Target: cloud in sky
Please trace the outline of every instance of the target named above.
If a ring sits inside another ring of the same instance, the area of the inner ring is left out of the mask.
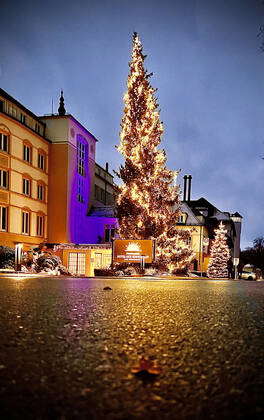
[[[55,1],[26,0],[21,3],[16,0],[12,2],[3,1],[1,7],[0,73],[0,86],[38,115],[51,112],[51,100],[57,101],[60,89],[64,89],[67,110],[83,123],[99,140],[97,151],[97,162],[103,164],[107,160],[113,168],[117,168],[121,160],[114,147],[118,142],[119,127],[123,108],[122,98],[125,88],[131,49],[131,36],[134,30],[139,32],[143,42],[147,69],[154,73],[151,84],[158,89],[158,98],[165,129],[162,147],[167,151],[169,167],[182,170],[181,174],[189,173],[193,174],[193,198],[205,197],[223,211],[238,211],[244,216],[242,245],[246,246],[258,235],[264,234],[263,211],[264,162],[260,157],[264,152],[263,120],[264,104],[264,54],[260,53],[257,35],[264,11],[258,0],[231,0],[224,2],[213,0],[167,0],[161,1],[95,0]]]

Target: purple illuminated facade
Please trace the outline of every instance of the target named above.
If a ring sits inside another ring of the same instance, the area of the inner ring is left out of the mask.
[[[46,131],[47,135],[51,141],[51,164],[54,169],[50,171],[49,206],[49,241],[59,243],[88,244],[102,243],[111,240],[111,236],[107,232],[117,226],[117,220],[112,213],[108,214],[101,211],[99,215],[94,213],[95,175],[95,161],[96,145],[97,139],[71,115],[64,114],[40,117],[46,125]],[[100,206],[103,210],[104,205]]]

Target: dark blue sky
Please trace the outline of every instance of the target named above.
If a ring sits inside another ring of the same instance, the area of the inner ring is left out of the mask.
[[[165,0],[161,1],[149,0],[91,0],[57,1],[1,0],[0,75],[0,86],[30,109],[37,114],[50,113],[52,97],[56,106],[60,88],[64,88],[66,109],[84,124],[99,140],[97,151],[97,162],[103,165],[106,160],[115,170],[122,160],[113,147],[119,142],[118,135],[123,106],[122,99],[125,88],[131,49],[131,36],[134,30],[140,34],[147,56],[146,66],[153,74],[152,85],[158,88],[158,98],[165,129],[162,146],[167,151],[168,165],[171,169],[182,169],[181,175],[188,173],[193,175],[192,199],[204,196],[221,210],[238,211],[243,215],[242,247],[249,245],[256,236],[264,234],[264,161],[259,157],[264,155],[264,54],[259,50],[260,41],[257,37],[258,29],[263,21],[264,9],[258,0]]]

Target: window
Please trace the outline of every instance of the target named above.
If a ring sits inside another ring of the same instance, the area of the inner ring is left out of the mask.
[[[85,176],[85,169],[86,151],[86,145],[83,143],[79,141],[77,143],[77,170],[80,175]]]
[[[3,151],[8,152],[9,136],[5,134],[1,133],[0,134],[0,150]]]
[[[4,112],[4,101],[0,100],[0,112]]]
[[[37,196],[38,200],[44,201],[45,197],[45,188],[43,184],[38,184],[37,189]]]
[[[114,203],[114,199],[112,194],[108,192],[106,192],[106,204],[109,205],[110,205]]]
[[[186,214],[180,214],[178,217],[178,223],[182,224],[186,223],[186,218],[187,220]]]
[[[96,184],[95,186],[95,193],[94,191],[95,195],[95,199],[99,199],[99,188]]]
[[[105,204],[109,204],[111,203],[107,201],[109,200],[108,193],[104,189],[99,187],[100,186],[95,185],[95,199]]]
[[[25,234],[29,235],[30,227],[30,213],[27,211],[23,211],[22,214],[22,233]]]
[[[42,153],[39,152],[38,157],[38,168],[43,170],[44,172],[46,165],[45,166],[46,161],[45,163],[46,159],[46,156]]]
[[[102,266],[102,253],[95,253],[94,263],[94,267],[97,268],[101,268]]]
[[[84,181],[82,179],[78,179],[78,191],[77,198],[80,203],[84,203]]]
[[[8,171],[4,170],[0,170],[0,187],[2,188],[6,188],[7,190],[8,186]]]
[[[27,163],[31,163],[32,148],[28,144],[24,144],[23,147],[23,157],[24,161],[29,162]]]
[[[190,246],[192,242],[192,239],[190,235],[189,237],[184,240],[184,243],[188,246]]]
[[[111,227],[112,228],[107,227],[106,229],[105,227],[105,242],[110,242],[115,236],[115,228]]]
[[[24,125],[26,122],[26,116],[25,115],[21,113],[20,116],[20,120]]]
[[[70,251],[69,255],[68,266],[70,272],[74,274],[83,275],[85,275],[86,267],[86,258],[85,253],[77,253],[73,252],[72,254]]]
[[[37,123],[35,123],[35,131],[38,133],[40,133],[40,125]]]
[[[16,108],[12,105],[10,103],[8,110],[9,115],[10,115],[16,118]]]
[[[40,215],[37,215],[37,236],[44,236],[44,216]]]
[[[26,196],[30,196],[31,194],[31,180],[27,178],[23,178],[23,194],[28,195]]]
[[[7,231],[7,207],[0,206],[0,231]]]

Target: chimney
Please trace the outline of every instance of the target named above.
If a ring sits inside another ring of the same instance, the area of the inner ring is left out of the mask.
[[[183,197],[183,201],[186,201],[187,185],[187,181],[188,177],[186,174],[184,177],[184,188]]]
[[[109,170],[109,166],[108,162],[106,162],[105,167],[106,172],[110,171]]]
[[[188,177],[188,201],[192,200],[191,199],[191,187],[192,177],[190,174]]]

